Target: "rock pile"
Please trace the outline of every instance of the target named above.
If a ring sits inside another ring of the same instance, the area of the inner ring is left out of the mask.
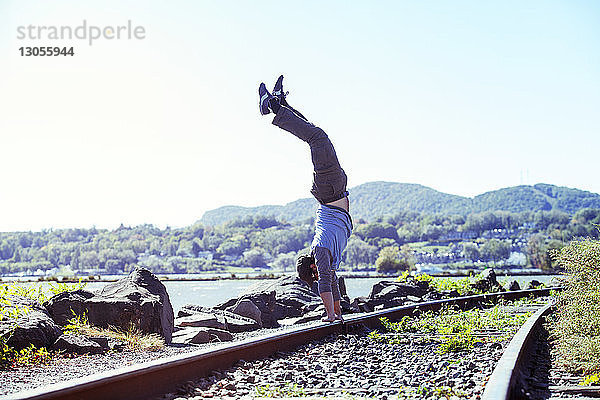
[[[268,328],[279,327],[278,321],[285,318],[296,317],[300,317],[318,306],[321,301],[319,295],[310,288],[305,283],[295,276],[285,276],[273,281],[266,281],[260,282],[248,288],[237,297],[216,306],[215,308],[232,312],[244,302],[247,304],[252,303],[259,309],[262,326]]]
[[[8,318],[0,320],[0,336],[6,339],[8,345],[18,350],[30,346],[52,348],[78,354],[88,353],[93,354],[101,353],[110,348],[119,349],[123,344],[105,337],[89,338],[81,335],[63,334],[63,326],[75,315],[86,315],[90,324],[99,327],[115,326],[126,329],[132,325],[146,333],[156,333],[162,336],[167,343],[171,342],[174,325],[173,310],[166,289],[156,276],[146,269],[138,267],[127,277],[106,286],[98,293],[82,290],[61,293],[51,298],[43,305],[27,297],[11,296],[7,298],[9,304],[4,307],[9,309]]]
[[[57,324],[64,325],[74,314],[81,315],[86,314],[91,325],[102,327],[114,326],[123,329],[128,329],[132,324],[144,333],[156,333],[162,336],[166,343],[170,343],[173,330],[174,315],[171,303],[165,287],[155,275],[145,268],[136,268],[129,276],[106,286],[98,293],[82,290],[61,293],[53,297],[44,305],[49,312],[52,318]]]

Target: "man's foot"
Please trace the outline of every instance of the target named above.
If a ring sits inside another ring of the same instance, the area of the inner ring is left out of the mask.
[[[270,113],[271,111],[269,108],[269,100],[274,97],[268,92],[264,83],[261,83],[259,87],[259,108],[261,115],[266,115]]]
[[[282,80],[283,82],[283,75],[280,75],[276,82],[274,87],[273,90],[273,96],[277,97],[280,103],[281,104],[285,104],[285,96],[290,92],[284,92],[283,87]]]
[[[333,322],[337,320],[337,318],[333,317],[335,318],[330,318],[326,316],[321,319],[322,322],[329,322],[329,323]]]

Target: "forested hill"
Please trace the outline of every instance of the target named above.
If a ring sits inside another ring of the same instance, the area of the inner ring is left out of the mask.
[[[363,219],[369,221],[381,216],[398,214],[403,211],[413,211],[425,213],[458,214],[465,215],[472,212],[495,211],[501,210],[515,212],[549,210],[558,210],[573,214],[581,208],[600,208],[600,195],[582,190],[556,186],[548,184],[525,185],[510,187],[488,192],[471,198],[443,193],[422,185],[379,181],[366,183],[350,189],[351,211],[354,220]],[[206,225],[218,225],[240,217],[259,215],[271,216],[290,222],[301,221],[313,217],[317,202],[312,198],[305,198],[283,205],[270,205],[254,207],[227,206],[206,212],[199,221]]]

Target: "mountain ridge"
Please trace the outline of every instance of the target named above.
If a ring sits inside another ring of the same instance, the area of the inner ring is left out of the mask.
[[[600,194],[582,190],[543,183],[508,187],[490,191],[471,197],[448,194],[420,184],[378,181],[362,184],[349,189],[352,218],[369,220],[386,215],[393,215],[403,211],[411,211],[425,213],[456,214],[466,215],[473,212],[496,211],[508,211],[513,212],[558,210],[573,214],[581,208],[600,208]],[[267,205],[248,207],[229,205],[205,212],[199,222],[208,225],[219,225],[234,219],[258,215],[268,216],[291,222],[299,222],[313,217],[318,203],[312,198],[302,198],[283,205]]]

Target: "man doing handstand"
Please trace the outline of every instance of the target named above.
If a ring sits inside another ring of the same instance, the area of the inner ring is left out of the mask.
[[[271,95],[262,82],[259,87],[259,106],[262,116],[273,112],[275,116],[272,123],[309,144],[314,169],[311,193],[320,203],[316,211],[315,233],[311,246],[310,254],[299,255],[297,262],[297,270],[299,277],[311,286],[318,280],[318,290],[328,315],[322,321],[329,322],[342,318],[340,303],[341,299],[336,271],[341,261],[341,255],[346,246],[353,227],[349,211],[348,193],[346,189],[347,177],[340,165],[334,148],[326,133],[322,129],[307,121],[303,115],[288,105],[282,85],[283,76],[279,76]]]

